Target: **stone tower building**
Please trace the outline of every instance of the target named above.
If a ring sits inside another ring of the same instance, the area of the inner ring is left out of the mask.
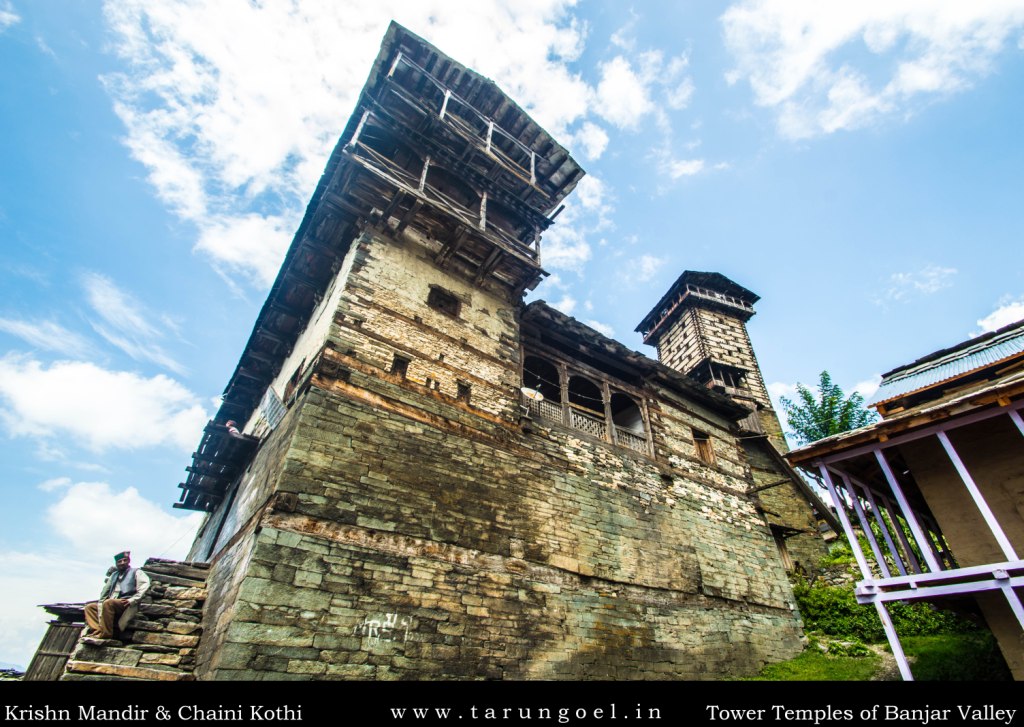
[[[756,485],[754,491],[766,515],[787,568],[813,569],[825,552],[825,541],[819,532],[823,529],[830,536],[841,528],[832,512],[780,456],[789,450],[778,417],[771,402],[745,325],[755,313],[753,306],[760,297],[719,273],[685,271],[646,316],[636,329],[648,344],[655,346],[662,363],[733,399],[752,412],[739,424],[744,433],[740,436]]]
[[[631,350],[539,302],[524,306],[522,293],[542,279],[541,237],[583,172],[564,149],[494,85],[399,26],[391,24],[354,112],[330,160],[224,395],[222,408],[203,433],[177,506],[209,513],[189,556],[211,564],[196,675],[206,679],[301,678],[690,679],[747,673],[800,651],[801,627],[783,565],[756,489],[741,425],[749,410],[692,378]]]

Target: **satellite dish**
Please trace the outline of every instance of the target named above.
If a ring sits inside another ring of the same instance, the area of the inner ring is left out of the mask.
[[[540,392],[534,389],[526,387],[522,387],[521,390],[522,394],[529,400],[539,402],[544,400],[544,395]]]

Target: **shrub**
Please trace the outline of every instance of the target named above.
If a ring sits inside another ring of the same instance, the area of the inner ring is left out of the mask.
[[[885,641],[884,630],[874,607],[857,603],[852,586],[830,586],[820,583],[809,583],[801,578],[794,586],[794,593],[806,628],[819,631],[830,636],[843,639],[854,639],[870,643]],[[889,611],[896,629],[901,636],[922,636],[973,632],[977,630],[977,626],[965,619],[947,611],[941,611],[926,603],[906,603],[896,602],[889,604]]]

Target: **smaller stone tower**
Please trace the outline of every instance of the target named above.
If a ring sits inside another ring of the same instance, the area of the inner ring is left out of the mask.
[[[719,273],[685,270],[635,330],[644,335],[644,342],[657,348],[659,361],[693,378],[751,410],[751,414],[739,423],[743,431],[740,437],[756,484],[751,493],[765,515],[787,568],[813,569],[825,551],[825,539],[821,538],[822,521],[837,533],[840,528],[831,512],[811,488],[785,463],[780,454],[789,451],[779,419],[771,403],[746,327],[759,296]]]
[[[755,313],[753,306],[760,297],[717,272],[685,271],[639,325],[636,330],[644,335],[644,342],[656,347],[661,362],[732,398],[756,413],[742,423],[751,432],[768,434],[777,448],[786,449],[778,419],[772,407],[745,324]]]

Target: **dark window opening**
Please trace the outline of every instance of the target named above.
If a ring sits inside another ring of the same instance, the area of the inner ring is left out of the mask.
[[[405,379],[407,375],[410,359],[401,356],[395,353],[391,367],[391,373],[398,376],[403,379]]]
[[[436,286],[431,286],[427,301],[428,306],[445,314],[454,317],[458,317],[461,307],[461,301],[453,294],[443,289]]]
[[[715,458],[711,439],[708,434],[697,430],[692,430],[696,454],[698,458],[708,464],[714,464]]]
[[[457,399],[466,403],[470,403],[471,393],[471,385],[468,383],[459,381],[461,382],[457,382]]]
[[[619,392],[611,394],[610,404],[613,422],[617,427],[642,436],[644,432],[644,423],[640,408],[632,398]]]
[[[544,359],[533,356],[525,356],[523,368],[523,386],[541,393],[545,400],[557,403],[561,400],[559,373],[555,366]]]
[[[588,379],[581,376],[573,376],[569,378],[568,394],[569,402],[572,407],[579,409],[585,409],[602,416],[604,415],[604,406],[600,388]]]

